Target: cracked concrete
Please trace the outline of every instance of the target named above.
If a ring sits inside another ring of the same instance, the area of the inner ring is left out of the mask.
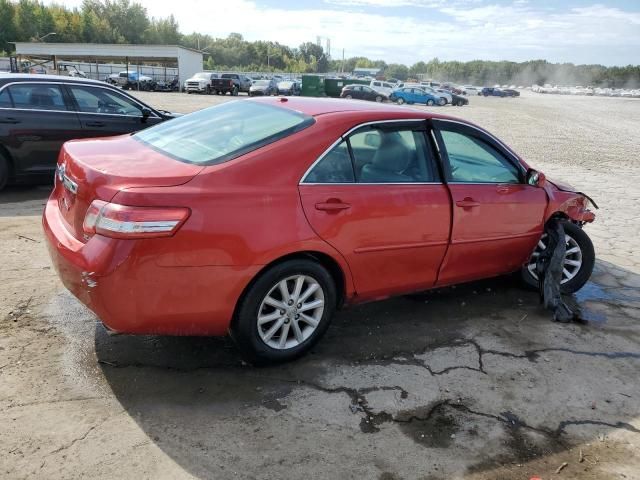
[[[500,136],[547,174],[568,180],[592,195],[601,207],[596,224],[586,227],[595,244],[598,260],[592,281],[574,298],[586,322],[563,325],[554,323],[538,303],[536,293],[521,289],[516,278],[506,277],[365,305],[338,313],[326,336],[309,356],[289,365],[257,369],[244,365],[228,339],[109,336],[96,318],[60,287],[47,257],[38,220],[48,188],[13,188],[0,194],[0,241],[3,247],[0,286],[0,478],[166,478],[265,479],[282,478],[410,480],[493,479],[640,479],[640,381],[640,291],[640,169],[636,154],[640,149],[640,101],[610,98],[554,98],[525,93],[521,99],[472,98],[470,108],[446,109],[448,113],[467,117]],[[176,110],[221,98],[142,93],[152,104]]]

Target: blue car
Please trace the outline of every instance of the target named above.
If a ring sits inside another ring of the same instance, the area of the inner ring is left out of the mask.
[[[393,91],[389,98],[392,101],[400,105],[405,103],[410,104],[418,103],[430,106],[437,105],[441,106],[446,104],[446,99],[434,96],[419,88],[413,87],[404,87]]]

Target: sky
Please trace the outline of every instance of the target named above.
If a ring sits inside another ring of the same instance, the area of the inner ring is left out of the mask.
[[[535,59],[545,59],[553,62],[592,63],[615,65],[640,64],[640,0],[579,1],[575,0],[261,0],[234,0],[229,2],[217,0],[138,0],[152,17],[166,17],[173,13],[183,33],[199,32],[225,38],[231,32],[241,33],[247,40],[270,40],[294,47],[306,41],[316,41],[317,36],[330,39],[332,59],[341,59],[343,48],[347,57],[362,56],[410,65],[418,61],[431,59],[468,61],[476,59],[521,61]],[[80,5],[81,0],[45,0],[45,3],[62,3],[71,7]]]

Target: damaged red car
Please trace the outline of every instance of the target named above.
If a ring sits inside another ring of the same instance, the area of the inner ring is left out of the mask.
[[[45,207],[43,222],[51,258],[65,286],[115,332],[138,334],[195,335],[231,335],[245,356],[256,362],[291,360],[309,349],[325,333],[334,311],[342,306],[520,271],[526,284],[536,285],[535,259],[545,247],[545,223],[553,217],[563,220],[567,243],[562,282],[564,292],[578,291],[593,273],[594,249],[582,226],[594,220],[587,197],[565,185],[547,180],[496,137],[469,122],[413,109],[353,101],[301,98],[265,98],[224,103],[127,136],[66,142],[59,156],[54,189]]]

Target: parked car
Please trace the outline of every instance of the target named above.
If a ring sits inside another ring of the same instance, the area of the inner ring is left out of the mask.
[[[349,84],[351,85],[346,85],[342,88],[340,96],[341,98],[374,101],[379,103],[389,99],[385,94],[375,90],[368,86],[359,84]]]
[[[213,80],[218,78],[218,74],[210,72],[199,72],[194,75],[190,78],[186,80],[184,86],[185,90],[188,94],[193,93],[202,93],[209,94],[213,93],[214,89]]]
[[[405,87],[396,90],[390,95],[390,100],[401,105],[405,103],[410,104],[418,103],[430,106],[437,105],[443,106],[447,103],[443,98],[428,92],[421,88],[413,87]]]
[[[225,77],[221,76],[220,78],[214,78],[211,80],[212,88],[212,93],[219,95],[225,95],[228,93],[233,96],[237,96],[239,92],[239,88],[232,78]]]
[[[272,79],[268,80],[256,80],[250,88],[249,92],[249,96],[262,96],[277,95],[278,91],[277,85],[275,80]]]
[[[507,95],[501,88],[497,87],[484,87],[481,92],[482,95],[486,97],[489,96],[506,97]]]
[[[277,92],[279,95],[296,96],[301,94],[301,88],[300,84],[296,81],[280,81],[277,85]]]
[[[119,89],[103,82],[80,78],[23,74],[0,74],[0,190],[9,182],[40,181],[51,182],[60,148],[66,140],[93,137],[99,137],[131,133],[174,117],[174,115],[151,107]]]
[[[377,80],[372,80],[369,86],[373,89],[384,94],[387,98],[393,91],[396,87],[395,84],[388,82]]]
[[[473,86],[471,85],[466,85],[462,87],[463,93],[463,94],[468,95],[481,95],[482,88]]]
[[[467,105],[469,104],[469,100],[465,97],[461,95],[456,94],[452,94],[452,103],[450,103],[454,106],[462,106]]]
[[[514,89],[508,88],[510,89],[503,89],[502,92],[508,97],[518,97],[520,96],[520,92]]]
[[[117,83],[125,90],[131,89],[135,90],[152,91],[155,89],[155,82],[153,78],[144,75],[137,72],[131,72],[123,71],[118,74]]]
[[[247,93],[249,92],[253,82],[252,79],[245,75],[241,74],[225,73],[220,76],[220,78],[225,79],[231,79],[236,87],[238,92],[242,92]]]
[[[490,133],[463,120],[442,118],[423,111],[360,102],[297,97],[230,102],[202,110],[129,136],[66,143],[60,155],[54,189],[44,209],[43,226],[52,261],[64,285],[114,332],[160,335],[226,335],[228,331],[245,356],[254,363],[292,360],[310,349],[325,332],[337,307],[519,271],[529,284],[537,284],[530,267],[545,244],[544,227],[549,218],[562,218],[568,241],[561,289],[574,293],[590,278],[594,264],[594,248],[582,226],[595,218],[584,195],[559,182],[548,180]]]

